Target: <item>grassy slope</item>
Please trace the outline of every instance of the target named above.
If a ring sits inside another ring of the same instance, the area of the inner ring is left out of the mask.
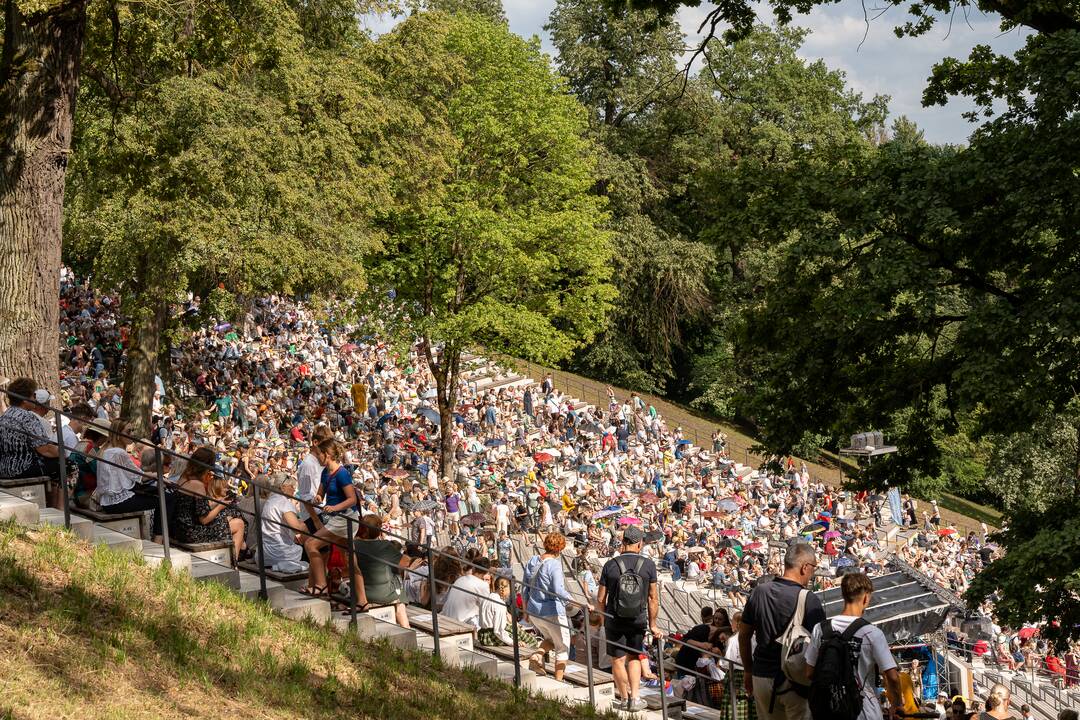
[[[579,718],[592,716],[590,711],[536,698],[475,673],[446,668],[428,656],[397,651],[383,644],[369,644],[314,625],[279,618],[262,605],[243,600],[219,585],[194,583],[189,577],[150,569],[101,547],[93,548],[58,530],[28,531],[8,523],[0,526],[0,719],[66,718],[122,720],[129,718],[384,718],[396,720],[482,719],[486,720]]]
[[[754,465],[762,460],[750,450],[758,443],[744,428],[735,427],[699,410],[642,392],[642,399],[655,406],[670,426],[681,426],[687,436],[698,444],[709,447],[712,432],[719,427],[727,436],[732,459]],[[557,387],[573,396],[592,404],[606,405],[606,384],[562,370],[554,370],[520,360],[502,359],[539,381],[546,372],[550,372]],[[1001,513],[991,508],[946,493],[938,499],[944,520],[963,530],[978,529],[978,522],[985,522],[993,528],[1001,524]],[[814,476],[834,485],[840,482],[840,470],[835,453],[824,452],[815,461],[807,463]],[[844,477],[854,471],[855,466],[848,460],[844,460]],[[628,390],[615,387],[618,398],[630,395]]]

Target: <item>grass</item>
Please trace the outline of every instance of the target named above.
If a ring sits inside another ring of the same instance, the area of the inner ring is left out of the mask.
[[[538,698],[472,671],[452,669],[421,653],[404,653],[383,643],[368,643],[315,624],[277,617],[265,605],[246,601],[220,585],[196,583],[186,574],[151,569],[127,556],[83,543],[59,529],[30,530],[4,523],[0,527],[0,719],[63,718],[122,720],[138,718],[315,718],[425,720],[480,718],[487,720],[548,720],[593,717],[592,710]]]

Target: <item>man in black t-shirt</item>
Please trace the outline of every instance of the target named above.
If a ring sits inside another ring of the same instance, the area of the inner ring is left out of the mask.
[[[680,646],[675,658],[676,670],[681,676],[697,672],[696,664],[701,655],[701,650],[711,648],[708,642],[712,629],[710,622],[713,614],[713,608],[706,606],[701,609],[701,624],[695,626],[683,635]]]
[[[645,634],[647,629],[656,637],[662,636],[656,623],[659,605],[656,567],[652,560],[640,555],[643,538],[641,528],[630,526],[623,533],[623,553],[607,561],[601,574],[596,604],[604,611],[602,616],[607,644],[607,653],[612,659],[612,673],[616,686],[617,695],[626,702],[621,708],[633,712],[644,710],[647,706],[639,697],[641,667],[640,655],[643,650]],[[620,562],[626,568],[634,568],[647,587],[647,600],[637,618],[619,618],[617,613],[620,581],[623,571],[619,566]]]
[[[739,646],[741,659],[745,669],[745,682],[747,693],[756,699],[759,719],[764,720],[811,720],[807,700],[792,689],[792,683],[784,676],[781,664],[781,648],[778,638],[783,635],[795,614],[800,592],[805,589],[817,566],[814,548],[803,541],[789,545],[784,560],[784,575],[770,582],[759,583],[753,591],[744,610],[739,630]],[[810,633],[826,617],[820,598],[809,592],[805,602],[803,626]],[[756,638],[757,646],[751,651],[751,637]]]

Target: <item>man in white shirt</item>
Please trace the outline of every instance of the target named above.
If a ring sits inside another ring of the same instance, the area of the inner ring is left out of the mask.
[[[305,520],[309,529],[314,531],[313,524],[310,520],[312,512],[311,503],[320,489],[323,467],[312,451],[315,446],[332,435],[328,427],[319,424],[312,433],[311,447],[297,469],[296,495],[304,504],[301,519]]]
[[[902,707],[897,666],[882,630],[869,623],[864,623],[850,638],[851,645],[858,648],[857,680],[862,693],[862,710],[858,720],[883,720],[882,708],[876,693],[878,672],[883,675],[890,706],[890,719],[895,720],[899,718],[898,712]],[[841,584],[844,606],[840,615],[822,622],[813,631],[811,641],[804,654],[808,669],[809,678],[813,679],[823,641],[824,625],[829,623],[833,633],[841,634],[863,616],[871,601],[873,587],[869,577],[860,573],[852,573],[844,576]]]
[[[495,507],[496,535],[497,537],[509,532],[510,509],[505,496],[501,496]]]
[[[480,629],[480,616],[483,603],[490,596],[489,574],[489,562],[484,558],[479,558],[474,563],[479,567],[469,568],[472,572],[467,572],[455,581],[448,592],[442,607],[441,614]]]

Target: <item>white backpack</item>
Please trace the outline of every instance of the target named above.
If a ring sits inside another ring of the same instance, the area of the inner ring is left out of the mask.
[[[785,677],[794,684],[804,686],[810,686],[804,653],[811,640],[811,633],[806,630],[803,625],[806,601],[809,591],[803,588],[799,594],[795,612],[790,623],[784,632],[777,640],[781,646],[781,667]]]

